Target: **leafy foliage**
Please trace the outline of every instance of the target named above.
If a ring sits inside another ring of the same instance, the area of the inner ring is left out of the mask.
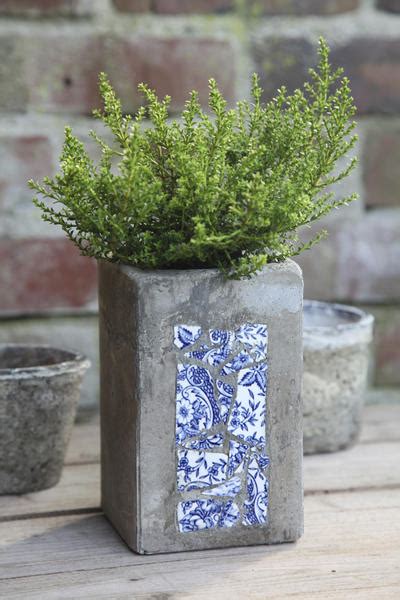
[[[275,98],[264,105],[261,100],[262,93],[257,76],[253,75],[252,102],[240,101],[235,109],[230,111],[214,80],[210,80],[209,104],[211,116],[203,112],[196,92],[192,92],[180,119],[171,122],[168,118],[169,96],[160,101],[154,92],[143,83],[139,87],[148,102],[134,117],[123,114],[120,102],[104,74],[99,77],[104,109],[95,113],[112,132],[115,143],[110,146],[95,133],[90,132],[101,147],[102,157],[98,165],[93,164],[81,142],[66,128],[64,145],[61,157],[61,173],[40,183],[30,182],[31,188],[54,202],[49,205],[35,198],[46,221],[60,225],[85,255],[144,268],[195,268],[218,267],[230,277],[238,278],[250,276],[268,262],[284,260],[313,245],[322,235],[303,246],[299,241],[297,229],[316,220],[331,210],[352,200],[354,196],[336,199],[327,187],[345,177],[355,165],[355,158],[340,174],[332,175],[335,164],[355,143],[353,116],[355,112],[347,78],[343,77],[342,69],[333,72],[329,63],[329,48],[322,38],[319,43],[319,66],[310,72],[310,81],[290,96],[284,88],[279,89]],[[143,127],[144,118],[150,119],[152,128]]]

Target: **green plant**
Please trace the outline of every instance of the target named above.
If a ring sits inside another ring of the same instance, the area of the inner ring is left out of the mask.
[[[280,261],[312,246],[323,234],[303,246],[299,241],[297,230],[353,199],[355,195],[337,199],[325,188],[345,177],[355,165],[355,158],[339,174],[331,175],[335,164],[355,143],[353,116],[355,112],[347,78],[343,77],[342,69],[333,72],[329,63],[329,48],[322,38],[319,43],[319,66],[310,72],[311,80],[291,95],[282,87],[274,99],[263,105],[261,99],[262,93],[257,76],[253,77],[252,102],[240,101],[235,109],[229,110],[214,80],[210,80],[209,104],[212,115],[206,115],[200,107],[197,92],[192,92],[180,120],[168,121],[169,97],[161,101],[144,83],[139,86],[147,101],[134,118],[123,114],[121,104],[104,74],[99,77],[104,110],[94,112],[112,132],[115,144],[110,146],[95,133],[90,133],[101,147],[102,157],[98,166],[91,161],[81,142],[66,128],[64,145],[61,157],[61,173],[40,183],[30,182],[32,188],[55,203],[49,206],[36,198],[35,202],[46,221],[60,225],[85,255],[144,268],[199,268],[218,267],[229,276],[236,278],[250,276],[269,261]],[[152,127],[141,126],[147,116]]]

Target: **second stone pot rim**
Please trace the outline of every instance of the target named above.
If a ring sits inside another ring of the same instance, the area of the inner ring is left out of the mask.
[[[32,366],[19,366],[2,368],[0,365],[0,380],[13,379],[53,377],[59,375],[69,373],[77,373],[86,371],[91,365],[90,360],[80,353],[68,348],[62,348],[47,344],[17,343],[0,343],[0,354],[7,349],[16,351],[20,350],[23,351],[36,350],[51,353],[60,353],[60,359],[54,362],[44,361],[40,364],[36,364]]]
[[[328,314],[328,312],[351,316],[354,320],[349,320],[345,322],[322,325],[307,325],[304,323],[303,328],[305,332],[311,332],[315,330],[320,332],[325,331],[344,331],[372,325],[374,321],[373,315],[353,306],[339,303],[333,303],[322,301],[304,299],[303,309],[304,313],[308,310],[313,309],[321,310]]]
[[[303,341],[304,349],[313,350],[329,349],[330,350],[353,346],[357,344],[367,344],[371,342],[373,337],[373,329],[374,319],[373,315],[355,307],[343,304],[311,300],[304,300],[303,309]],[[315,309],[316,314],[320,311],[322,325],[318,323],[318,318],[315,318],[314,323],[307,325],[304,317],[310,309]],[[325,318],[328,323],[323,323]],[[333,322],[328,322],[330,317]]]

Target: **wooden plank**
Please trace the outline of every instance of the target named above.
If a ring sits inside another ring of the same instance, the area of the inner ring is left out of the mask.
[[[87,465],[76,465],[64,467],[63,473],[60,483],[55,487],[47,490],[19,496],[0,496],[0,521],[7,520],[35,515],[78,511],[85,512],[98,509],[100,505],[100,464],[89,464]]]
[[[306,534],[298,544],[197,552],[158,556],[138,556],[129,551],[100,515],[41,519],[0,525],[2,548],[0,552],[0,596],[12,600],[24,598],[46,600],[58,598],[135,599],[176,599],[199,600],[205,598],[253,599],[320,598],[344,599],[349,598],[377,599],[397,598],[400,587],[400,490],[376,491],[306,498]]]
[[[368,489],[387,487],[395,487],[400,485],[400,442],[380,443],[371,444],[359,444],[348,450],[335,453],[310,456],[305,457],[304,464],[305,493],[312,493],[345,490]]]
[[[381,441],[389,442],[390,441],[400,441],[400,402],[397,404],[373,405],[366,407],[364,415],[363,424],[360,440],[361,443],[375,443]]]
[[[400,443],[375,443],[359,445],[347,451],[332,454],[311,456],[304,458],[305,490],[306,494],[320,493],[331,491],[366,489],[374,489],[400,486]],[[57,514],[64,512],[84,512],[100,507],[100,467],[97,463],[65,466],[61,482],[55,488],[22,496],[0,496],[0,520],[11,519],[43,514]]]

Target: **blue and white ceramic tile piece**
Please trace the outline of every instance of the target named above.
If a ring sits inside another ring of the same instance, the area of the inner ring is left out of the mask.
[[[179,325],[174,328],[174,343],[179,352],[176,383],[177,490],[181,497],[177,507],[177,527],[181,533],[216,528],[230,528],[240,524],[248,526],[261,525],[267,523],[268,507],[268,486],[267,469],[270,461],[265,454],[266,440],[265,435],[267,380],[267,360],[268,334],[266,325],[247,323],[233,331],[214,329],[204,332],[198,325]]]
[[[247,498],[244,503],[243,525],[255,525],[265,523],[267,522],[268,496],[268,481],[256,458],[255,457],[250,460],[247,471]]]
[[[241,477],[235,476],[230,479],[224,483],[220,485],[213,488],[210,488],[203,492],[204,495],[225,496],[236,496],[241,490]]]
[[[211,452],[195,450],[178,450],[177,481],[178,491],[199,489],[220,483],[226,479],[227,461],[227,455],[219,452]]]

